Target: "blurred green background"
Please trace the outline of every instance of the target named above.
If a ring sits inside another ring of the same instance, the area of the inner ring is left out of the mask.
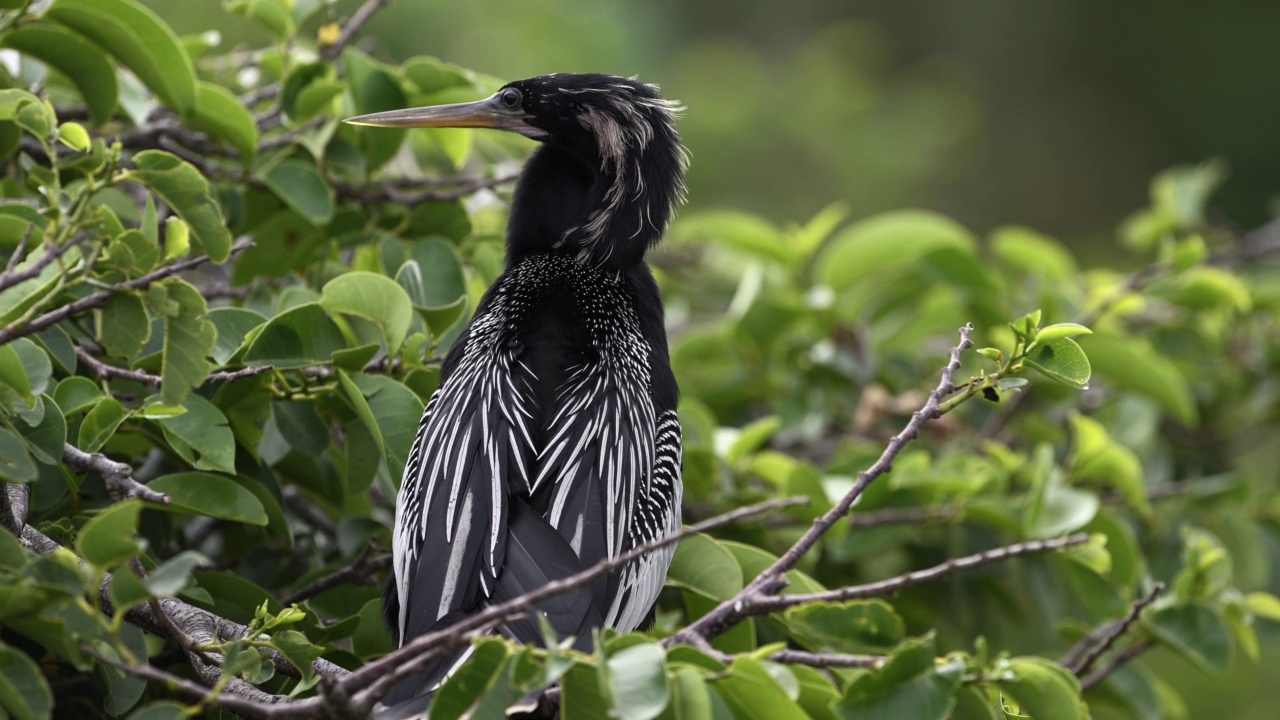
[[[950,215],[981,235],[998,224],[1030,225],[1070,244],[1085,258],[1117,264],[1114,229],[1129,212],[1144,205],[1150,176],[1171,165],[1223,158],[1231,177],[1213,203],[1215,221],[1247,230],[1280,210],[1280,41],[1280,3],[1244,0],[1212,4],[1190,0],[789,0],[701,1],[547,0],[438,2],[395,0],[367,26],[357,46],[388,62],[426,54],[508,80],[556,71],[596,71],[639,76],[689,106],[680,128],[694,159],[689,178],[691,208],[732,207],[759,213],[775,221],[802,221],[836,200],[846,205],[854,218],[891,208],[924,207]],[[1280,705],[1280,636],[1262,626],[1263,659],[1255,666],[1239,656],[1229,676],[1211,679],[1165,652],[1148,657],[1184,695],[1192,718],[1274,718]],[[225,44],[267,41],[251,24],[222,12],[219,0],[147,0],[180,34],[219,30]],[[336,2],[336,15],[346,17],[360,2]]]
[[[1144,202],[1148,179],[1170,165],[1224,157],[1232,174],[1215,203],[1221,221],[1252,228],[1276,212],[1280,177],[1280,44],[1275,39],[1280,7],[1267,0],[1208,3],[1191,0],[790,0],[704,1],[549,0],[438,2],[395,0],[370,22],[358,46],[392,62],[425,53],[506,79],[560,71],[598,71],[639,76],[690,107],[681,129],[694,160],[689,180],[693,207],[729,206],[755,211],[777,220],[802,220],[836,199],[847,204],[855,217],[890,208],[924,206],[955,218],[979,233],[1006,222],[1030,225],[1063,239],[1093,257],[1108,251],[1117,221]],[[180,33],[218,28],[227,42],[263,39],[249,23],[219,12],[219,0],[148,0]],[[336,2],[338,15],[347,15],[359,2]]]

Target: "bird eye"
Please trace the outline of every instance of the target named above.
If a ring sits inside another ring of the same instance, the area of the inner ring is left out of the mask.
[[[503,90],[499,95],[499,100],[503,106],[509,109],[514,109],[520,107],[522,100],[522,94],[518,89],[509,87]]]

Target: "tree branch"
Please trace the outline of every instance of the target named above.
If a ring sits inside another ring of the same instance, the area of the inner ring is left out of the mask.
[[[971,323],[959,329],[960,341],[950,352],[948,362],[942,371],[938,385],[930,394],[924,406],[914,414],[900,433],[892,438],[879,458],[869,468],[858,475],[853,487],[833,508],[815,520],[809,530],[776,561],[733,597],[723,602],[706,615],[667,639],[665,643],[692,643],[696,636],[713,637],[729,629],[748,616],[752,603],[774,596],[786,585],[785,573],[794,568],[799,561],[838,520],[845,516],[870,483],[891,470],[893,462],[907,444],[916,437],[924,423],[942,416],[941,401],[955,389],[953,378],[960,365],[961,355],[973,345],[970,338],[973,328]]]
[[[1016,557],[1047,553],[1085,543],[1089,538],[1088,534],[1082,533],[1055,539],[1026,541],[948,560],[926,569],[910,572],[881,581],[816,593],[771,596],[754,599],[746,613],[750,615],[757,615],[784,610],[791,607],[818,602],[839,602],[892,595],[905,588],[937,580],[955,573],[980,567]]]
[[[449,626],[413,639],[394,652],[369,663],[342,680],[343,688],[351,694],[356,708],[366,710],[402,680],[420,672],[434,659],[508,622],[524,616],[539,602],[591,583],[598,577],[662,547],[677,542],[684,537],[765,513],[807,503],[807,498],[786,498],[773,500],[738,509],[693,525],[597,563],[591,567],[543,586],[506,602],[490,606],[475,614],[463,617]]]
[[[339,196],[367,204],[382,202],[391,202],[409,206],[428,201],[452,201],[473,194],[478,191],[514,182],[518,176],[518,172],[496,176],[458,180],[455,185],[452,181],[449,188],[428,188],[408,192],[398,189],[395,183],[381,183],[368,187],[361,187],[340,181],[334,181],[333,186]]]
[[[1086,691],[1101,683],[1107,677],[1141,654],[1155,646],[1155,642],[1150,640],[1142,640],[1116,652],[1106,664],[1087,676],[1081,679],[1081,685],[1082,691]]]
[[[1164,582],[1157,582],[1146,594],[1138,598],[1132,603],[1128,612],[1123,618],[1112,622],[1085,636],[1060,660],[1060,664],[1064,665],[1078,677],[1084,677],[1104,654],[1113,648],[1116,643],[1131,630],[1145,609],[1151,605],[1165,588]]]
[[[101,378],[108,380],[116,378],[130,380],[158,388],[162,386],[164,380],[161,376],[140,371],[117,367],[106,363],[95,357],[82,347],[76,345],[75,350],[77,358],[91,369]],[[256,376],[273,370],[274,366],[269,364],[260,366],[248,367],[233,371],[220,371],[209,374],[201,384],[212,382],[229,382],[243,378]]]
[[[133,469],[130,465],[112,460],[100,453],[87,453],[68,443],[64,445],[63,461],[70,467],[81,473],[92,471],[99,473],[111,494],[117,498],[138,498],[146,501],[164,505],[171,504],[171,499],[166,495],[155,491],[140,483],[132,477]]]
[[[339,37],[335,43],[321,49],[320,54],[321,58],[328,60],[335,58],[346,48],[374,15],[388,4],[390,0],[366,0],[347,22]]]
[[[122,283],[108,290],[104,290],[85,297],[38,316],[30,322],[19,328],[8,327],[0,328],[0,345],[4,345],[15,339],[38,332],[63,320],[89,310],[104,307],[118,292],[145,288],[156,282],[198,266],[210,260],[208,254],[180,261],[133,280]],[[230,252],[234,255],[253,246],[252,241],[244,240],[233,245]]]
[[[391,566],[392,562],[392,555],[388,553],[372,556],[377,544],[369,543],[351,565],[323,576],[292,593],[281,600],[282,605],[288,606],[303,602],[327,590],[340,585],[349,584],[368,585],[373,574]]]

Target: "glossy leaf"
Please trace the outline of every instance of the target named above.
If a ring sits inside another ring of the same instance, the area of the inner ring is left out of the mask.
[[[1008,669],[1013,676],[1012,680],[1001,680],[997,683],[1002,692],[1016,700],[1020,713],[1041,720],[1087,720],[1090,716],[1088,708],[1080,696],[1079,682],[1071,672],[1062,666],[1044,658],[1032,657],[1020,657],[1009,660]]]
[[[131,0],[57,0],[46,12],[46,17],[64,25],[87,37],[109,52],[132,71],[167,105],[180,113],[187,113],[196,103],[196,78],[193,66],[183,46],[171,29],[149,9]]]
[[[1088,357],[1076,342],[1066,337],[1059,337],[1052,340],[1038,343],[1030,352],[1025,362],[1045,376],[1078,389],[1087,389],[1091,371]]]
[[[249,365],[263,365],[270,364],[280,369],[306,366],[327,362],[333,353],[346,348],[346,342],[340,331],[318,303],[308,303],[284,312],[267,322],[252,340],[244,356],[244,362]]]
[[[611,676],[615,704],[613,714],[623,720],[651,720],[659,716],[668,704],[668,685],[664,651],[658,644],[645,642],[633,645],[610,655],[606,661]]]
[[[195,104],[191,112],[191,122],[194,127],[204,130],[214,137],[225,141],[237,150],[246,163],[252,162],[257,152],[258,130],[254,118],[239,99],[225,88],[202,80],[197,86]]]
[[[86,560],[101,569],[110,568],[138,554],[140,548],[136,533],[141,504],[132,500],[111,505],[94,516],[79,532],[76,544],[77,553]]]
[[[133,158],[136,168],[125,175],[126,179],[137,182],[149,188],[162,198],[189,226],[200,247],[218,264],[224,261],[230,256],[231,236],[223,221],[220,210],[207,181],[194,166],[171,154],[162,151],[148,150],[136,154]]]
[[[187,512],[264,527],[269,522],[262,505],[254,495],[231,480],[205,472],[185,472],[163,476],[148,484],[151,489],[169,496],[173,502],[166,506],[157,506],[167,510]]]
[[[269,188],[289,207],[315,225],[324,225],[332,219],[334,212],[334,193],[327,181],[318,173],[314,164],[295,159],[286,159],[269,167],[257,176]]]
[[[174,451],[189,464],[197,469],[235,474],[235,439],[226,417],[215,405],[198,395],[189,395],[182,403],[185,413],[156,420]]]
[[[376,324],[383,332],[389,353],[394,354],[398,352],[409,329],[413,314],[413,307],[408,295],[400,285],[385,276],[367,272],[348,272],[325,284],[319,305],[331,313],[345,313],[364,318]]]
[[[78,433],[77,447],[86,452],[94,452],[100,449],[113,434],[122,422],[127,418],[127,414],[120,402],[113,397],[103,397],[87,413],[80,426]]]

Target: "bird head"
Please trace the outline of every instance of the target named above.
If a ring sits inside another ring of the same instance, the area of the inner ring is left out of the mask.
[[[386,127],[454,127],[502,129],[529,137],[576,161],[590,180],[568,190],[585,196],[558,210],[565,224],[555,229],[548,245],[575,253],[585,262],[600,265],[623,266],[641,261],[645,250],[659,239],[678,204],[684,199],[687,156],[673,124],[680,104],[661,98],[656,87],[632,79],[600,74],[555,74],[511,82],[486,99],[475,102],[398,110],[350,118],[348,123]],[[549,175],[552,157],[534,157],[525,173],[527,179],[533,169]],[[528,230],[515,227],[516,214],[513,210],[512,232]],[[550,199],[539,194],[538,202]],[[516,202],[522,201],[519,187]]]

